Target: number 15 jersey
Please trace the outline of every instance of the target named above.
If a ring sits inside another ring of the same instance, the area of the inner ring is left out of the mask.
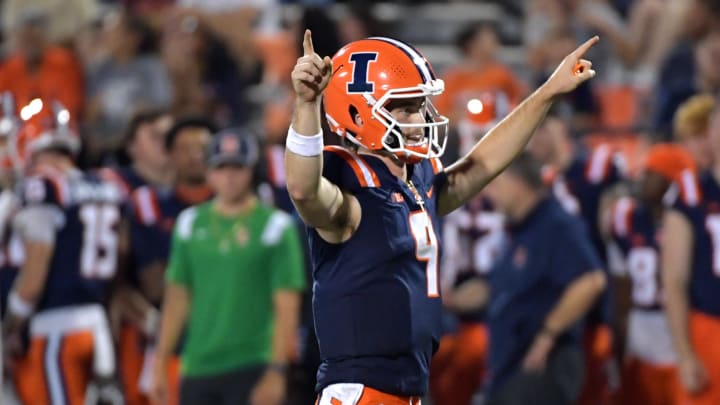
[[[118,228],[120,218],[121,190],[93,175],[74,170],[63,174],[52,169],[44,169],[38,174],[24,179],[19,188],[23,206],[15,219],[15,227],[22,238],[49,243],[54,245],[53,253],[48,267],[45,287],[37,308],[38,311],[67,306],[92,303],[104,304],[107,299],[109,283],[116,275],[119,243]],[[50,219],[39,223],[38,218]]]
[[[359,383],[390,394],[405,396],[417,396],[426,393],[430,359],[438,346],[441,306],[437,269],[439,254],[438,236],[435,231],[439,228],[436,206],[437,193],[445,179],[439,160],[423,161],[408,169],[411,186],[391,173],[383,161],[373,156],[355,154],[341,147],[326,147],[324,155],[324,176],[330,181],[356,197],[361,207],[362,218],[353,236],[345,243],[333,244],[325,242],[313,228],[308,231],[313,269],[313,310],[322,362],[318,372],[317,391],[333,383]]]

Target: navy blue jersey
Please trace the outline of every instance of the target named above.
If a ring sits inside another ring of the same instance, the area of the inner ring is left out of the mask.
[[[628,197],[618,199],[613,207],[612,216],[611,237],[622,254],[623,264],[623,271],[628,274],[632,283],[632,301],[634,306],[643,309],[661,309],[661,285],[660,278],[658,234],[659,230],[650,210],[640,202]]]
[[[132,193],[132,210],[130,231],[132,259],[139,271],[155,263],[166,263],[169,256],[172,230],[178,215],[185,209],[197,203],[207,201],[211,196],[210,191],[203,187],[197,188],[197,195],[184,197],[178,188],[168,189],[160,189],[149,186],[142,186]]]
[[[602,145],[589,152],[582,152],[576,155],[569,166],[561,173],[555,177],[552,184],[553,194],[566,210],[572,214],[580,216],[584,222],[592,243],[600,259],[604,262],[606,261],[605,243],[598,229],[599,204],[603,193],[620,180],[622,176],[611,147],[607,145]],[[610,324],[610,288],[603,293],[603,297],[587,317],[591,323],[596,324],[603,323]]]
[[[53,251],[43,292],[37,307],[38,311],[59,307],[90,303],[106,303],[109,285],[116,275],[118,258],[118,226],[121,214],[122,193],[117,187],[100,179],[97,174],[74,171],[63,174],[47,169],[23,180],[19,187],[23,207],[17,215],[16,220],[22,218],[24,212],[30,212],[35,208],[49,208],[53,210],[55,223],[47,225],[54,228],[55,234]]]
[[[541,329],[548,314],[557,303],[567,286],[584,273],[602,268],[600,262],[591,244],[581,221],[564,210],[554,198],[548,197],[540,202],[523,222],[509,227],[507,244],[497,263],[490,272],[489,279],[492,293],[487,312],[487,322],[490,332],[489,389],[494,390],[501,386],[519,367],[534,338]],[[557,342],[579,342],[579,325],[574,325],[557,338]]]
[[[443,219],[443,249],[441,281],[441,285],[445,288],[457,286],[468,280],[476,278],[485,279],[500,252],[502,245],[504,233],[504,216],[499,212],[495,210],[491,202],[480,194],[464,206],[452,212]],[[484,317],[484,310],[475,312],[457,314],[460,321],[465,322],[481,322]]]
[[[691,224],[693,235],[692,265],[689,283],[689,295],[691,308],[716,316],[720,316],[720,186],[710,171],[706,172],[697,177],[687,170],[682,176],[680,184],[680,193],[672,208],[684,215]]]
[[[553,193],[558,200],[567,211],[573,214],[581,216],[585,222],[593,243],[601,259],[605,260],[604,253],[605,245],[598,228],[598,213],[600,200],[603,192],[620,180],[622,176],[620,168],[616,164],[610,145],[603,145],[588,153],[584,152],[577,154],[568,167],[561,173],[554,177],[552,185]]]
[[[123,192],[126,197],[129,198],[135,190],[150,184],[131,166],[122,166],[124,167],[108,168],[103,168],[98,171],[99,175],[105,180],[116,184]]]
[[[313,228],[308,231],[313,271],[313,309],[322,362],[318,372],[317,391],[332,383],[361,383],[378,390],[396,395],[411,396],[423,395],[427,390],[429,362],[439,343],[441,306],[437,269],[439,254],[438,236],[435,231],[439,227],[436,209],[436,197],[445,179],[438,160],[424,161],[409,168],[410,179],[417,192],[391,173],[383,161],[373,156],[354,154],[340,147],[325,147],[323,176],[356,197],[362,209],[362,219],[353,236],[343,244],[326,243]]]

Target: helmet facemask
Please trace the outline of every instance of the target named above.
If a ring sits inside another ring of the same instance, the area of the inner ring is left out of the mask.
[[[437,158],[443,155],[446,146],[449,123],[449,119],[439,113],[432,103],[429,97],[442,93],[444,86],[443,80],[434,80],[429,83],[410,88],[393,89],[389,90],[376,102],[372,103],[371,99],[365,96],[372,105],[371,112],[373,117],[383,124],[387,129],[381,138],[383,149],[393,154],[406,163],[416,163],[423,159]],[[394,100],[409,99],[412,98],[424,98],[423,114],[425,118],[425,123],[402,123],[397,120],[386,107]],[[424,133],[423,138],[417,142],[411,142],[403,133],[403,129],[422,128]]]
[[[371,108],[372,117],[387,129],[382,136],[382,149],[394,155],[399,159],[407,163],[417,163],[423,159],[439,158],[444,152],[446,147],[449,124],[449,119],[439,113],[432,103],[429,97],[442,93],[444,86],[443,80],[434,80],[426,84],[422,84],[414,87],[388,90],[379,100],[375,100],[371,94],[365,92],[363,96]],[[424,98],[423,114],[425,118],[425,123],[404,123],[397,120],[386,107],[394,100]],[[402,131],[409,128],[422,128],[424,133],[423,139],[418,142],[409,142]],[[345,136],[351,141],[359,146],[363,146],[352,133],[347,132]]]

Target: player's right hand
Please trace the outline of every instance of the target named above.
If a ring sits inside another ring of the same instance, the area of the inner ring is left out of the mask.
[[[329,56],[322,58],[314,51],[310,30],[306,30],[304,36],[303,45],[304,55],[298,59],[296,64],[292,72],[291,77],[294,90],[299,101],[308,102],[314,102],[319,101],[320,97],[327,86],[332,74],[332,62]]]
[[[689,355],[681,358],[678,365],[680,378],[682,384],[685,390],[692,394],[699,394],[708,386],[708,378],[707,373],[703,365],[695,355]]]

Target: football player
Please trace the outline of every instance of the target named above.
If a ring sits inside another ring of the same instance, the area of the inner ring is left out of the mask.
[[[551,78],[483,138],[465,157],[445,170],[438,160],[444,150],[448,119],[437,112],[429,98],[443,92],[443,83],[435,75],[428,61],[411,45],[389,38],[371,38],[349,43],[332,58],[322,58],[313,51],[310,30],[305,31],[304,52],[291,74],[297,103],[286,143],[287,188],[299,213],[309,228],[308,234],[314,269],[313,307],[322,362],[318,372],[317,388],[320,405],[343,403],[368,404],[373,403],[398,404],[418,403],[427,390],[430,358],[438,347],[441,306],[438,271],[439,247],[438,235],[439,219],[469,201],[521,151],[557,96],[570,91],[595,75],[590,62],[581,58],[599,38],[593,37],[564,59]],[[324,148],[321,127],[321,101],[330,127],[347,145]]]
[[[134,262],[127,262],[126,280],[120,280],[115,291],[111,305],[111,321],[119,331],[119,347],[120,369],[124,386],[126,404],[131,405],[143,405],[149,401],[140,390],[138,383],[144,363],[144,353],[148,335],[152,335],[159,315],[157,311],[141,293],[137,270]],[[131,160],[130,165],[119,167],[106,167],[99,170],[99,174],[105,179],[116,184],[122,191],[128,201],[135,190],[143,186],[150,185],[154,187],[169,187],[174,172],[170,169],[169,158],[165,149],[165,137],[173,122],[173,118],[167,111],[151,109],[139,112],[130,122],[125,142],[126,151]],[[127,215],[121,223],[121,227],[128,227]]]
[[[487,275],[501,250],[505,225],[502,213],[498,212],[487,197],[481,194],[444,218],[442,235],[446,246],[440,265],[442,271],[440,279],[445,312],[451,326],[457,328],[442,336],[438,351],[433,358],[430,373],[430,392],[434,403],[470,404],[475,393],[481,386],[485,372],[484,365],[487,359],[488,345],[488,333],[484,321],[485,315],[479,304],[487,298]],[[473,92],[467,103],[465,114],[460,120],[457,126],[461,156],[467,154],[486,132],[509,112],[509,103],[503,92]]]
[[[206,201],[212,196],[212,192],[205,182],[206,158],[206,151],[216,127],[206,119],[193,117],[178,120],[170,129],[165,138],[165,146],[175,178],[173,186],[169,188],[163,188],[146,185],[135,190],[132,194],[132,212],[130,228],[131,255],[143,295],[156,309],[160,308],[164,287],[164,275],[169,255],[171,235],[175,220],[182,210],[196,204]],[[149,390],[154,346],[152,342],[146,348],[146,353],[138,383],[141,392],[146,394]],[[169,363],[169,390],[170,403],[176,403],[179,383],[179,361],[176,356]],[[145,333],[154,337],[157,332],[157,316],[144,316],[148,325],[144,326]]]
[[[664,209],[663,199],[671,186],[680,176],[684,170],[694,170],[695,164],[691,155],[678,146],[670,144],[660,144],[652,147],[646,156],[643,173],[640,179],[637,198],[623,196],[614,203],[605,223],[610,240],[620,249],[622,259],[620,268],[611,270],[616,274],[629,277],[631,307],[629,311],[622,376],[621,396],[623,404],[674,405],[677,383],[675,364],[676,358],[663,305],[663,294],[660,285],[660,262],[659,239],[661,231],[661,222]]]
[[[606,261],[605,244],[598,230],[599,207],[604,193],[621,179],[622,164],[609,145],[602,145],[590,151],[576,150],[572,142],[567,124],[561,117],[551,113],[538,129],[528,146],[529,151],[545,165],[545,177],[555,196],[567,211],[580,217],[584,220],[594,246],[601,260]],[[578,403],[586,405],[606,403],[609,398],[611,391],[608,368],[612,361],[612,339],[610,315],[610,296],[612,291],[608,288],[589,315],[585,335],[585,350],[587,369],[584,387]]]
[[[667,314],[677,358],[677,366],[681,385],[676,403],[694,405],[715,404],[720,403],[720,347],[714,341],[720,333],[720,229],[720,186],[717,178],[720,150],[720,109],[716,107],[711,116],[708,134],[714,157],[712,169],[695,176],[689,171],[684,172],[680,180],[678,197],[663,218],[663,235],[661,240],[663,289],[665,293]]]
[[[21,401],[28,404],[53,403],[85,404],[87,391],[118,404],[123,395],[114,383],[115,371],[115,354],[105,308],[112,282],[116,276],[120,256],[118,226],[122,195],[118,189],[92,173],[83,173],[75,167],[74,158],[80,147],[79,139],[71,128],[69,112],[56,103],[50,115],[40,99],[26,115],[33,123],[18,142],[26,152],[31,175],[25,177],[19,187],[22,207],[13,219],[14,230],[22,241],[26,255],[8,298],[8,305],[3,331],[10,354],[5,360],[14,362],[14,381]],[[26,352],[22,352],[20,333],[27,323],[31,342]]]

